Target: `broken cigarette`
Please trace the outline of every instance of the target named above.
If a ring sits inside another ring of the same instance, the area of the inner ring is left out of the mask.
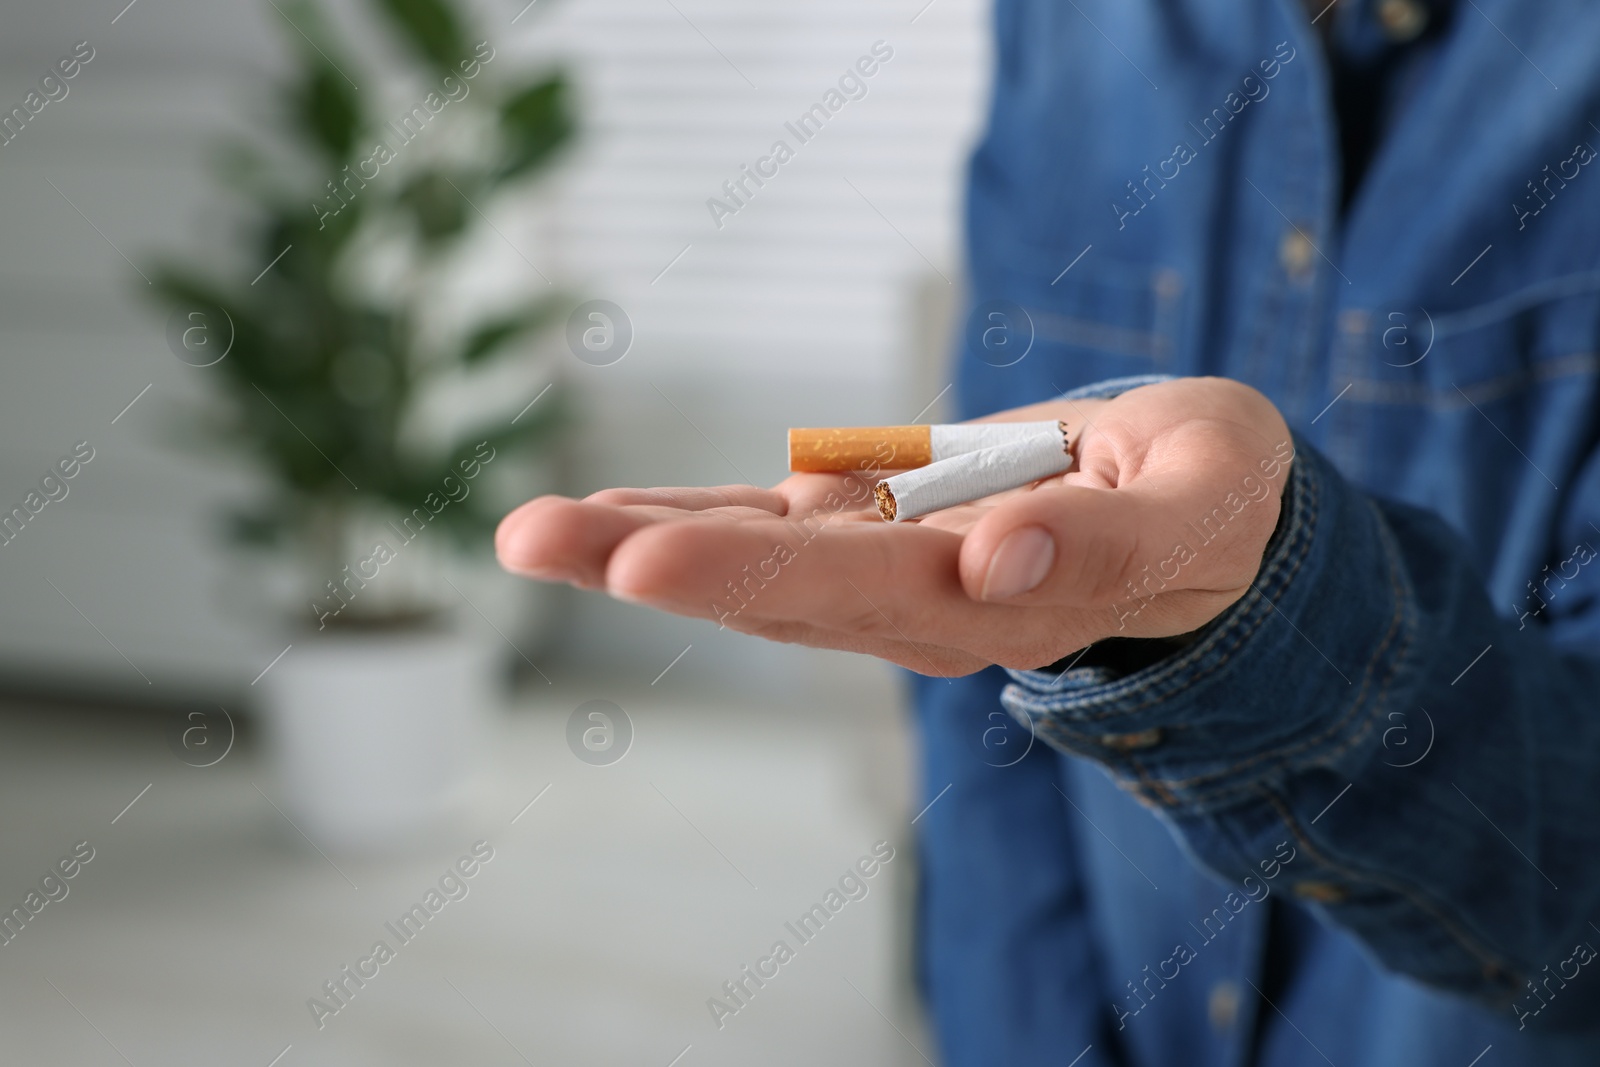
[[[904,521],[1020,486],[1068,470],[1073,462],[1065,422],[1048,424],[1043,432],[1036,430],[1030,436],[940,460],[876,483],[875,496],[879,512],[887,522]]]
[[[967,453],[1029,438],[1045,432],[1055,432],[1055,422],[965,423],[961,424],[789,429],[789,469],[794,472],[852,472],[868,468],[910,470]]]

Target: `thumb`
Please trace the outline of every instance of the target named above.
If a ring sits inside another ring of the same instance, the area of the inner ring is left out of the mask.
[[[1278,486],[1255,474],[1247,474],[1235,485],[1192,469],[1115,488],[1065,484],[1018,494],[997,505],[966,534],[960,556],[960,577],[965,590],[974,600],[1042,606],[1105,607],[1133,597],[1145,599],[1173,590],[1198,590],[1239,595],[1258,573],[1263,550],[1278,520]]]

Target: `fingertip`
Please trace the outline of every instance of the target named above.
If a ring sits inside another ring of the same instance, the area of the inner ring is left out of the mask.
[[[1026,595],[1042,581],[1039,559],[1047,556],[1049,567],[1061,556],[1061,548],[1034,497],[1045,491],[1041,490],[1001,502],[985,514],[964,536],[958,563],[959,575],[964,590],[971,599],[981,601],[1007,600]]]
[[[617,599],[644,604],[666,599],[672,574],[682,570],[697,548],[697,531],[687,523],[666,523],[642,528],[625,538],[610,555],[604,570],[603,583],[607,593]]]
[[[622,509],[552,495],[541,497],[518,508],[504,519],[496,533],[496,555],[503,568],[523,576],[548,581],[565,581],[588,589],[601,582],[607,559],[616,546],[644,521]]]
[[[963,587],[971,599],[987,602],[1071,604],[1097,603],[1117,588],[1120,575],[1139,546],[1135,495],[1126,490],[1067,485],[1044,488],[1012,498],[990,510],[967,535],[962,546],[959,571]]]
[[[1038,524],[1026,524],[1013,529],[1001,539],[989,556],[978,584],[976,599],[991,602],[1013,600],[1032,592],[1042,584],[1053,568],[1057,555],[1055,540],[1050,530]],[[964,578],[964,584],[971,596],[971,583]]]
[[[531,526],[537,522],[537,516],[550,507],[550,501],[564,499],[547,495],[528,501],[514,509],[502,518],[495,530],[494,541],[496,554],[502,564],[509,566],[515,556],[519,554],[514,550]]]
[[[518,507],[502,519],[495,532],[495,547],[497,559],[503,568],[521,575],[538,578],[555,577],[551,551],[563,540],[563,531],[570,521],[570,509],[577,503],[565,497],[548,495],[537,498]]]

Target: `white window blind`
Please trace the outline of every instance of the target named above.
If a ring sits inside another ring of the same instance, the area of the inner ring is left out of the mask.
[[[571,57],[581,88],[583,141],[562,181],[563,195],[551,231],[556,269],[588,291],[621,304],[657,366],[733,374],[804,368],[812,375],[887,378],[906,355],[912,291],[927,278],[957,280],[961,164],[978,123],[987,55],[987,5],[973,0],[934,0],[876,0],[799,4],[742,0],[594,0],[531,10],[519,20],[511,45]],[[756,185],[747,176],[780,140],[795,154]],[[737,209],[718,226],[706,202],[713,197]],[[796,121],[820,104],[819,131]],[[742,178],[741,207],[723,186]],[[855,65],[864,56],[876,73],[864,78]]]

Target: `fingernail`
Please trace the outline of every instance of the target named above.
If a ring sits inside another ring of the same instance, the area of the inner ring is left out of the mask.
[[[1049,532],[1040,526],[1030,525],[1015,530],[1002,541],[993,554],[985,576],[980,598],[986,601],[1010,599],[1030,591],[1042,582],[1054,562],[1055,546]]]

